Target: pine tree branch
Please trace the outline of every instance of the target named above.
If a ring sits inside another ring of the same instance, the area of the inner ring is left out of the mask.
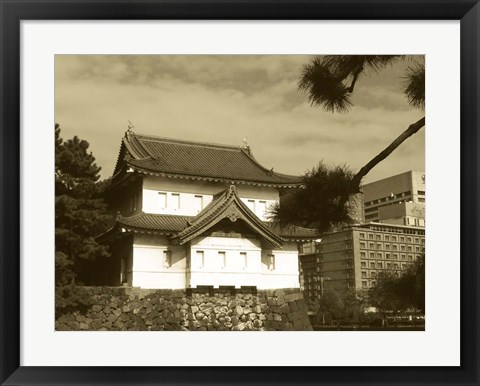
[[[340,203],[341,208],[348,200],[351,194],[359,193],[360,189],[360,185],[363,178],[378,164],[385,159],[400,145],[407,139],[411,136],[416,133],[425,126],[425,117],[412,124],[401,134],[388,146],[359,170],[353,178],[350,183],[350,187],[341,198]]]

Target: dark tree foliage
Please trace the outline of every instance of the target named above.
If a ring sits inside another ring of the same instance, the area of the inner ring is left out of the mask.
[[[425,312],[425,256],[419,258],[400,275],[395,272],[387,271],[381,274],[377,279],[376,285],[369,290],[368,297],[369,303],[378,308],[384,314],[391,311],[396,312],[408,309],[415,309]]]
[[[101,196],[102,190],[107,186],[105,182],[98,182],[100,169],[95,163],[95,157],[88,151],[89,143],[76,137],[64,142],[60,136],[60,127],[56,123],[55,128],[55,266],[55,281],[57,286],[72,284],[88,284],[89,280],[88,264],[100,257],[107,257],[109,253],[106,247],[96,242],[95,237],[106,229],[111,219]]]
[[[333,224],[351,224],[354,220],[352,217],[349,205],[340,206],[339,201],[342,194],[348,187],[354,174],[345,166],[339,166],[332,168],[320,163],[317,167],[306,173],[303,178],[303,182],[304,189],[298,189],[282,197],[281,204],[273,205],[269,210],[269,218],[283,228],[292,225],[318,229],[323,232],[329,231]],[[355,203],[350,202],[351,206]]]
[[[355,175],[346,167],[332,167],[330,171],[323,164],[305,175],[304,193],[285,196],[281,204],[282,208],[276,207],[271,208],[271,218],[280,224],[292,224],[314,226],[321,231],[329,230],[331,227],[350,222],[353,206],[351,201],[360,190],[362,179],[379,163],[385,159],[408,138],[425,126],[425,117],[410,125],[407,129],[383,150],[369,161]],[[329,112],[347,113],[353,106],[351,97],[357,83],[362,76],[380,71],[388,66],[406,58],[399,55],[329,55],[315,58],[304,67],[298,85],[299,90],[306,93],[312,106],[318,106]],[[403,83],[403,91],[410,105],[415,108],[423,108],[425,101],[425,68],[423,63],[415,62],[407,68]],[[330,186],[342,183],[342,191],[324,189],[320,195],[315,189],[319,186],[312,182],[313,179]],[[313,197],[313,201],[325,200],[325,204],[316,204],[326,210],[323,213],[317,210],[310,210],[312,200],[306,197]],[[343,171],[344,176],[338,175]],[[329,182],[330,177],[333,181]]]

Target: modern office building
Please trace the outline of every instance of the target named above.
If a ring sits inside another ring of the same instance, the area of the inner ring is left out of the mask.
[[[424,253],[425,231],[422,227],[407,226],[381,223],[368,223],[349,227],[341,231],[327,234],[323,236],[314,243],[304,245],[301,251],[300,284],[306,300],[312,302],[318,300],[326,289],[334,289],[339,292],[353,289],[358,290],[365,290],[375,285],[377,276],[385,270],[394,271],[399,273],[404,270]]]
[[[363,198],[364,217],[366,222],[374,222],[391,223],[403,225],[425,226],[425,173],[420,171],[410,171],[367,184],[362,186]]]

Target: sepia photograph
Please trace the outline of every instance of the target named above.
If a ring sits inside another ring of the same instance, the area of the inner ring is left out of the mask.
[[[55,331],[307,331],[311,334],[324,331],[425,331],[425,202],[425,56],[417,55],[56,55],[55,67]]]

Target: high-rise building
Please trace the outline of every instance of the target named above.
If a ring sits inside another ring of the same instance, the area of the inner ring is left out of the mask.
[[[370,288],[376,284],[376,279],[381,272],[388,270],[399,273],[404,270],[424,253],[425,229],[421,227],[408,226],[380,223],[367,223],[346,228],[341,231],[326,234],[319,239],[315,243],[304,245],[300,258],[301,265],[300,272],[300,285],[304,292],[305,299],[311,302],[319,300],[325,290],[333,289],[339,292],[351,289],[360,290]]]
[[[397,175],[363,185],[362,185],[364,217],[366,222],[377,222],[398,224],[402,225],[425,226],[425,173],[420,171],[409,171]]]

